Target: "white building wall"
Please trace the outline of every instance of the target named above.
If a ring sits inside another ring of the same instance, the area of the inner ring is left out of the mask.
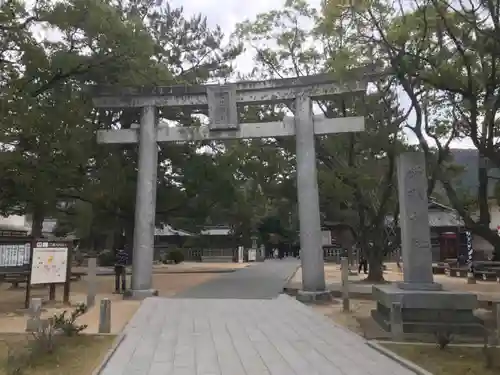
[[[29,226],[24,215],[11,215],[6,217],[4,216],[0,216],[0,225],[5,226],[16,228],[19,228],[20,230],[25,229]]]
[[[481,237],[473,234],[472,239],[472,245],[474,250],[479,252],[483,252],[486,259],[491,256],[492,256],[493,252],[493,246],[487,241]],[[500,224],[500,208],[496,202],[490,200],[489,204],[490,210],[490,228],[496,231]],[[473,219],[477,219],[480,213],[476,212],[476,214],[472,215]]]
[[[496,230],[500,224],[500,207],[496,204],[492,204],[490,201],[490,210],[491,226],[490,224],[491,229],[495,229]]]
[[[0,216],[0,226],[7,227],[11,229],[26,230],[31,231],[31,227],[32,223],[28,220],[31,220],[25,215],[11,215],[6,217],[4,216]],[[57,224],[57,219],[48,218],[43,221],[42,227],[42,233],[51,233],[55,228]]]

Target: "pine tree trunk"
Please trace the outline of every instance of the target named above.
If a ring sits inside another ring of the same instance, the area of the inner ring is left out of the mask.
[[[384,282],[383,269],[383,249],[380,247],[372,247],[368,253],[368,275],[365,281],[370,282],[376,283],[380,283]]]
[[[133,263],[133,252],[134,230],[134,221],[133,219],[127,222],[126,221],[124,230],[125,234],[125,250],[127,253],[129,258],[129,262]]]
[[[41,238],[42,236],[42,231],[45,213],[44,214],[44,209],[43,205],[35,205],[32,216],[32,223],[31,234],[33,238]]]

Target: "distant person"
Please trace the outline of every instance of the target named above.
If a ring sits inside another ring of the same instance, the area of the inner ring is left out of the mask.
[[[285,249],[283,244],[279,244],[277,249],[278,253],[278,259],[282,260],[285,256]]]
[[[126,268],[128,261],[128,253],[123,249],[125,248],[121,247],[116,251],[115,258],[114,270],[115,274],[115,293],[117,294],[125,292],[126,288]],[[119,290],[121,285],[121,291]]]
[[[397,257],[396,259],[396,263],[398,271],[401,272],[403,271],[402,265],[403,259],[402,261],[401,251],[399,247],[396,252]]]
[[[362,268],[365,275],[366,274],[368,273],[368,262],[366,258],[362,255],[361,254],[359,262],[358,272],[360,275]]]

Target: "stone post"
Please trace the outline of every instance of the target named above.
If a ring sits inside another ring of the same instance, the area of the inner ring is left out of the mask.
[[[476,280],[473,273],[471,272],[467,272],[467,284],[476,284]]]
[[[433,282],[432,260],[428,208],[427,185],[427,177],[425,169],[425,155],[420,152],[408,152],[400,155],[397,162],[398,191],[400,210],[401,243],[403,251],[403,262],[404,282],[397,285],[402,289],[415,290],[441,290],[441,285]]]
[[[300,234],[302,277],[302,287],[304,292],[322,292],[326,291],[324,268],[324,257],[322,245],[318,189],[314,131],[312,105],[310,97],[305,92],[297,96],[295,104],[296,160]]]
[[[132,282],[131,296],[139,299],[155,295],[155,291],[152,288],[152,269],[154,254],[154,235],[155,211],[153,207],[155,203],[156,185],[157,155],[157,143],[156,108],[152,106],[142,107],[142,110],[139,133],[139,152],[135,215]]]
[[[98,332],[101,333],[110,333],[111,331],[111,302],[109,299],[105,298],[101,301],[100,307],[99,320]]]
[[[97,258],[89,258],[88,261],[86,281],[87,289],[87,297],[86,304],[87,308],[91,308],[95,303],[95,299],[97,287]]]
[[[496,311],[495,313],[496,317],[496,334],[498,343],[500,343],[500,302],[499,302],[495,304]]]
[[[42,300],[41,298],[32,298],[30,302],[29,313],[29,317],[26,323],[26,332],[34,332],[38,331],[40,327],[41,321]]]
[[[341,267],[342,289],[342,306],[343,312],[349,312],[350,310],[349,291],[349,283],[348,279],[349,273],[349,259],[346,257],[342,257],[341,260]]]
[[[393,341],[399,341],[403,339],[403,331],[402,308],[401,303],[395,301],[392,305],[390,313],[390,328],[391,336]]]
[[[239,264],[243,263],[244,255],[244,247],[242,246],[238,246],[238,255],[237,260]]]

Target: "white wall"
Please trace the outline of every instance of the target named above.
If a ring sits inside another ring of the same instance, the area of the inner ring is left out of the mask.
[[[26,221],[26,217],[23,215],[11,215],[7,217],[1,216],[0,217],[0,225],[19,228],[19,229],[23,229],[30,225]]]
[[[486,258],[493,254],[493,246],[489,242],[485,240],[481,237],[473,234],[472,239],[472,245],[474,250],[477,251],[484,252]],[[489,203],[490,211],[490,228],[496,231],[498,226],[500,226],[500,208],[496,202],[491,199]],[[476,212],[476,214],[472,215],[473,219],[477,219],[480,213]]]
[[[8,227],[14,229],[27,230],[31,230],[31,222],[26,219],[28,218],[24,215],[11,215],[7,217],[0,216],[0,225]],[[48,218],[44,220],[42,227],[42,232],[46,233],[50,233],[54,230],[57,223],[56,219]]]
[[[500,227],[500,207],[496,204],[490,201],[490,213],[491,221],[490,228],[496,230],[499,225]]]

